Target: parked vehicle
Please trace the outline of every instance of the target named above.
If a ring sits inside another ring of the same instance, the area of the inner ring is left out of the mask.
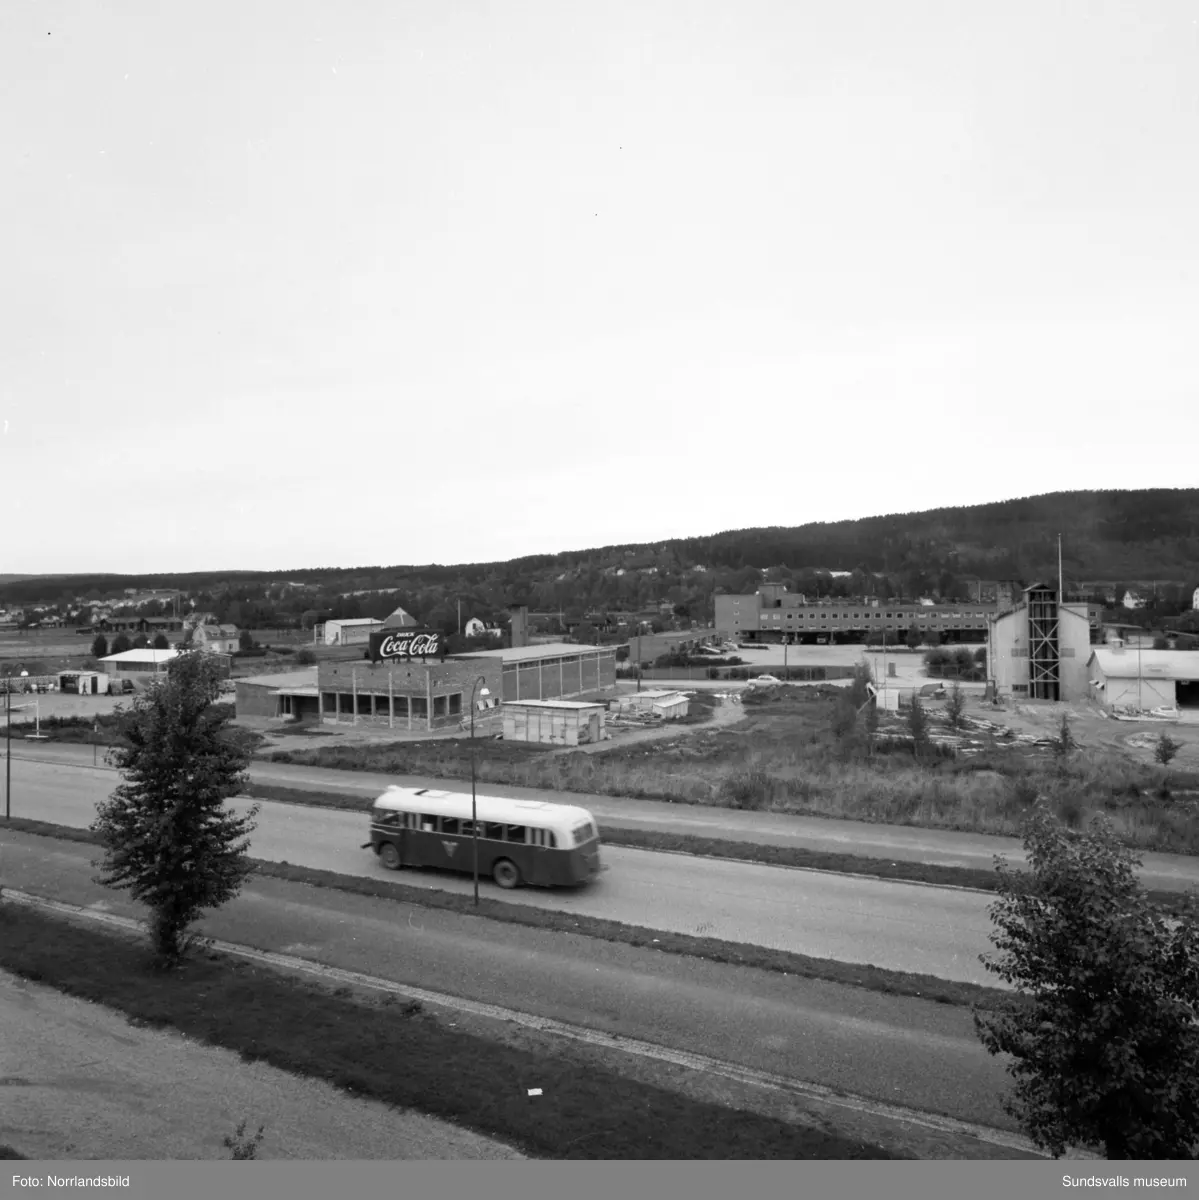
[[[761,675],[748,681],[747,686],[764,686],[782,684],[782,680],[771,675]]]
[[[492,878],[502,888],[511,889],[525,883],[536,886],[575,886],[591,881],[605,869],[600,860],[598,829],[591,814],[583,808],[539,802],[479,796],[474,800],[478,823],[477,851],[479,876]],[[429,867],[473,874],[475,845],[471,795],[443,791],[392,786],[375,801],[370,818],[370,841],[361,848],[372,848],[387,870]]]

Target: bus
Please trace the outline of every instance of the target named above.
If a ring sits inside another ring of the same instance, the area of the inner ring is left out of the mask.
[[[591,814],[583,808],[542,802],[479,796],[475,800],[478,823],[478,866],[480,878],[490,876],[501,888],[512,889],[524,884],[535,886],[577,886],[591,881],[607,868],[600,861],[598,828]],[[373,849],[383,866],[390,870],[427,867],[473,873],[474,844],[471,795],[445,791],[391,786],[374,802],[370,819],[370,841],[361,847]]]

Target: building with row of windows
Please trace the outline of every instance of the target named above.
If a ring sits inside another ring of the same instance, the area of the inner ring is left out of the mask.
[[[312,719],[331,724],[371,726],[409,732],[434,732],[459,726],[469,719],[472,691],[476,699],[476,717],[490,715],[503,702],[558,700],[615,689],[615,646],[595,647],[560,643],[470,653],[438,659],[349,660],[323,663],[305,670],[241,679],[236,682],[237,716],[271,720],[283,718]]]
[[[944,642],[985,642],[989,619],[996,611],[997,603],[957,603],[940,605],[911,602],[872,600],[808,603],[803,596],[791,594],[783,584],[765,584],[752,595],[716,595],[715,600],[715,625],[718,636],[737,643],[771,642],[814,643],[859,642],[884,631],[899,639],[914,625],[921,633],[936,632]]]

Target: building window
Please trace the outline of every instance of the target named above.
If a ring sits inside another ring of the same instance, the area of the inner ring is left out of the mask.
[[[406,717],[408,713],[408,697],[404,696],[393,696],[394,714],[397,717]]]
[[[410,701],[411,709],[411,715],[415,718],[425,719],[428,714],[427,698],[423,697],[412,697]]]
[[[371,715],[372,709],[372,696],[368,693],[358,693],[357,698],[357,711],[358,715]]]
[[[444,694],[433,697],[434,705],[433,713],[435,718],[444,718],[447,714],[447,698]]]
[[[324,693],[322,699],[323,707],[325,714],[335,713],[337,706],[337,693]]]
[[[460,715],[462,710],[463,698],[463,693],[454,693],[449,696],[449,711],[450,715]]]

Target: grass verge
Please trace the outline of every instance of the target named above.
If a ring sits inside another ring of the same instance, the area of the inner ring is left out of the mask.
[[[173,1030],[298,1075],[319,1078],[356,1094],[454,1122],[514,1144],[532,1156],[549,1159],[676,1160],[721,1159],[883,1159],[893,1157],[876,1145],[683,1096],[596,1066],[585,1073],[550,1055],[533,1058],[506,1045],[445,1027],[430,1013],[380,1009],[230,957],[208,952],[190,959],[176,972],[154,971],[145,947],[127,937],[96,931],[20,906],[11,906],[5,916],[6,937],[0,947],[0,968],[122,1012],[134,1023]],[[542,1096],[529,1097],[529,1086],[542,1088]]]
[[[800,953],[630,925],[617,921],[481,897],[478,909],[471,896],[365,876],[351,876],[291,864],[253,860],[260,875],[377,898],[386,899],[552,931],[569,933],[661,952],[828,982],[956,1006],[979,1006],[990,1010],[1010,999],[1010,993],[997,988],[804,955]],[[92,844],[96,841],[90,831],[13,818],[7,826],[16,831]]]

